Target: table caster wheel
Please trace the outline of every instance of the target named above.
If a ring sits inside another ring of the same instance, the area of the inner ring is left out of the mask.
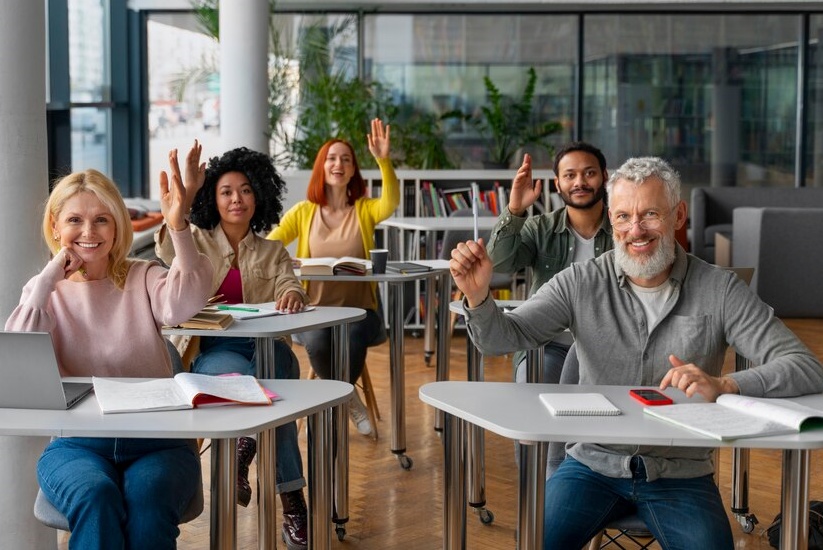
[[[494,520],[494,514],[489,510],[485,508],[479,508],[478,511],[480,521],[484,525],[490,525]]]
[[[434,353],[430,352],[425,352],[424,357],[424,362],[427,367],[431,366],[431,359]]]
[[[743,532],[748,534],[753,532],[756,524],[759,522],[754,514],[745,514],[743,515],[738,515],[738,518],[737,518]]]
[[[340,525],[337,525],[335,529],[335,530],[338,540],[342,542],[344,539],[346,534],[346,530],[344,526]]]
[[[404,454],[400,454],[402,455],[398,455],[398,459],[402,468],[405,470],[409,470],[413,467],[413,462],[411,458]]]

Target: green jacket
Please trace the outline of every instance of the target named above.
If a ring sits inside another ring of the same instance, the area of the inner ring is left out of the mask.
[[[487,251],[493,263],[495,272],[513,273],[528,266],[532,268],[533,280],[528,296],[533,295],[539,288],[556,274],[569,266],[574,256],[575,239],[567,223],[566,207],[548,213],[531,217],[521,217],[513,215],[506,207],[492,231]],[[595,236],[595,257],[613,248],[612,231],[607,212],[604,208],[602,225]]]

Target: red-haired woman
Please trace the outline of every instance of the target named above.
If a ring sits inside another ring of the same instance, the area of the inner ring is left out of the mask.
[[[390,128],[375,118],[371,123],[371,133],[367,135],[370,153],[374,156],[381,171],[382,191],[380,198],[366,198],[366,188],[352,147],[347,141],[332,139],[325,143],[317,154],[307,192],[307,200],[300,202],[283,215],[279,224],[266,238],[282,241],[285,246],[297,238],[297,258],[347,256],[367,258],[367,252],[374,247],[374,229],[377,224],[392,215],[400,202],[399,184],[390,160]],[[364,368],[367,347],[385,336],[385,328],[377,311],[376,285],[372,283],[312,281],[307,286],[310,305],[358,307],[367,310],[366,318],[349,326],[349,348],[350,382],[355,384]],[[331,328],[296,334],[294,340],[305,346],[314,370],[322,379],[331,376]],[[352,421],[360,434],[369,435],[372,430],[365,408],[356,393],[349,408]]]

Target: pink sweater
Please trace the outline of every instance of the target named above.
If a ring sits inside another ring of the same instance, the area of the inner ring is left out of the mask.
[[[164,377],[171,376],[171,363],[160,329],[161,325],[174,325],[189,318],[205,305],[211,289],[212,267],[208,258],[197,252],[189,230],[170,232],[177,253],[169,271],[155,262],[136,260],[132,261],[123,291],[118,289],[109,279],[83,282],[75,282],[64,279],[61,267],[51,262],[25,285],[20,302],[6,322],[5,329],[11,331],[39,331],[52,333],[61,374],[65,376]]]

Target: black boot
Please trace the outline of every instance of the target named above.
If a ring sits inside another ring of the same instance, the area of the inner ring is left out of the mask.
[[[251,495],[251,489],[248,478],[249,467],[256,454],[256,442],[253,438],[245,437],[239,437],[237,443],[237,503],[245,507],[250,503]]]
[[[281,531],[282,538],[285,543],[288,550],[306,550],[308,542],[307,523],[307,509],[302,489],[280,494],[280,497],[283,509],[283,525]]]

